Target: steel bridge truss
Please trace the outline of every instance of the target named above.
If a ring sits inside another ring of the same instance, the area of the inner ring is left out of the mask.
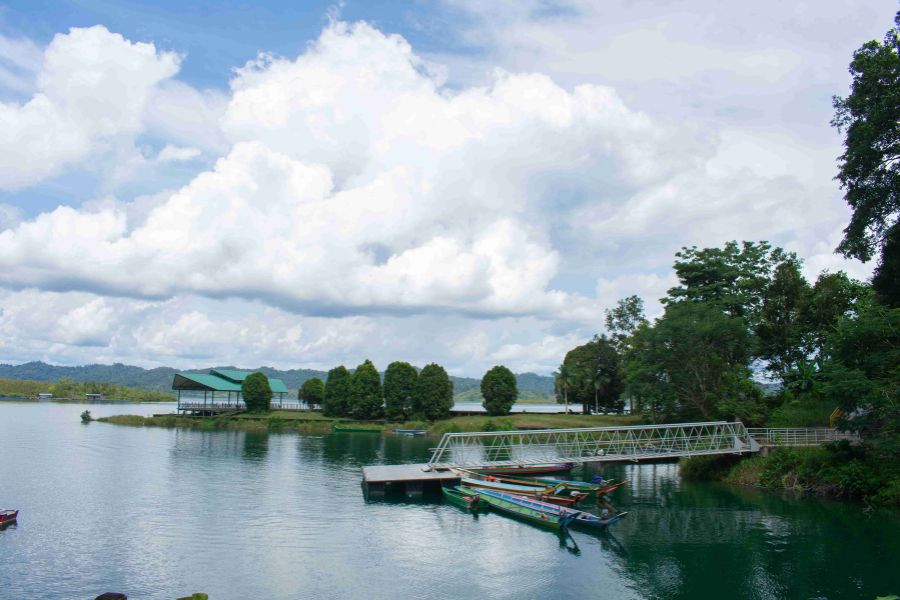
[[[717,422],[543,430],[459,433],[445,433],[435,450],[428,465],[433,468],[544,463],[643,460],[711,454],[738,454],[757,451],[759,446],[741,422],[723,422]]]

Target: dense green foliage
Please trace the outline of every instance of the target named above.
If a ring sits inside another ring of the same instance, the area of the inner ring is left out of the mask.
[[[249,375],[242,381],[242,396],[248,411],[255,412],[262,412],[269,411],[271,406],[272,392],[268,379],[262,372],[257,372]]]
[[[0,379],[0,396],[16,396],[33,397],[40,393],[52,393],[54,398],[67,398],[82,399],[87,393],[101,393],[108,399],[121,399],[140,402],[170,402],[175,399],[172,394],[158,391],[128,387],[102,382],[79,382],[67,379],[61,379],[54,383],[39,381],[29,381],[6,379]]]
[[[845,133],[845,153],[841,156],[837,178],[845,192],[845,199],[853,210],[850,223],[844,231],[845,236],[838,249],[846,255],[867,261],[878,253],[884,244],[889,230],[897,227],[900,214],[900,35],[896,26],[887,32],[882,44],[874,40],[866,43],[854,53],[849,69],[853,78],[850,95],[846,98],[834,97],[835,116],[832,124]],[[900,26],[900,12],[895,18],[895,25]]]
[[[350,392],[350,413],[353,418],[364,420],[380,418],[383,414],[383,398],[380,374],[368,358],[356,368],[351,377]]]
[[[509,369],[503,366],[495,366],[486,372],[481,381],[481,394],[484,399],[483,406],[490,416],[508,415],[517,398],[518,394],[515,377]]]
[[[319,377],[314,377],[304,382],[298,391],[298,399],[304,402],[311,407],[321,406],[324,400],[325,386],[324,382]]]
[[[385,371],[383,388],[385,400],[385,414],[387,418],[395,420],[406,419],[413,413],[413,400],[415,395],[418,373],[414,367],[407,362],[397,361],[391,363]]]
[[[556,375],[557,385],[557,399],[569,403],[581,404],[584,414],[595,412],[621,412],[623,405],[621,398],[623,384],[620,356],[613,342],[604,336],[595,336],[591,341],[568,352]]]
[[[350,410],[351,382],[349,371],[342,365],[329,370],[325,384],[325,386],[322,409],[324,415],[332,417],[350,416]]]
[[[414,414],[429,420],[435,420],[448,418],[453,404],[453,385],[444,368],[439,365],[432,363],[425,366],[420,372],[416,382],[413,409]]]

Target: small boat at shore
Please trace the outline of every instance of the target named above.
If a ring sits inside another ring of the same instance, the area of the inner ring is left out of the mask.
[[[564,463],[550,463],[509,465],[497,466],[483,466],[467,467],[467,470],[482,474],[503,475],[518,475],[562,473],[571,471],[578,464],[571,462]]]
[[[17,521],[18,510],[4,509],[0,511],[0,528],[5,526],[13,523]]]
[[[442,493],[445,500],[450,503],[466,510],[474,512],[478,510],[481,503],[479,495],[463,492],[456,488],[442,487]]]
[[[477,495],[492,508],[522,520],[556,530],[563,529],[576,518],[574,514],[553,513],[546,510],[540,510],[520,502],[516,502],[493,493],[487,491],[470,489],[463,486],[455,488],[462,493]]]
[[[403,435],[413,437],[423,436],[427,434],[429,430],[415,429],[393,429],[392,432],[399,435]]]
[[[495,503],[491,500],[496,500],[543,513],[547,516],[548,520],[557,519],[557,520],[568,519],[567,524],[594,530],[605,529],[625,516],[628,512],[620,512],[613,514],[609,512],[600,516],[581,510],[564,507],[522,496],[487,490],[468,490],[480,495],[482,499],[493,507]],[[467,491],[466,487],[461,487],[461,491]]]

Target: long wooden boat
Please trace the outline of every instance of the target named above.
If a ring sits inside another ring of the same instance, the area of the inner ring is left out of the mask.
[[[463,493],[476,494],[492,508],[522,520],[556,530],[564,529],[574,519],[574,515],[566,514],[553,514],[549,511],[539,510],[517,502],[512,501],[497,495],[485,493],[481,490],[475,490],[461,486],[457,488]]]
[[[478,510],[480,504],[480,498],[477,494],[471,493],[467,493],[455,488],[446,487],[442,487],[442,492],[444,500],[461,508],[474,512]]]
[[[452,471],[462,477],[466,477],[483,482],[484,487],[492,488],[496,487],[501,488],[507,485],[529,488],[535,488],[539,490],[544,490],[553,495],[569,497],[578,497],[572,493],[583,494],[586,498],[598,489],[582,482],[569,482],[554,480],[549,481],[535,478],[517,478],[505,476],[486,475],[459,468],[453,468]],[[517,493],[515,489],[510,488],[506,491]],[[500,486],[494,484],[505,484]]]
[[[621,512],[607,516],[598,516],[589,512],[556,505],[531,498],[487,490],[472,490],[480,495],[483,500],[491,504],[491,498],[500,499],[529,509],[543,512],[551,518],[575,517],[570,521],[572,525],[594,530],[607,528],[625,516],[628,512]],[[464,492],[466,488],[462,488]]]
[[[461,484],[469,488],[482,489],[511,493],[519,495],[531,497],[555,504],[565,506],[574,506],[587,497],[587,494],[576,492],[571,492],[567,495],[561,495],[555,492],[554,488],[528,486],[524,486],[499,482],[484,481],[466,477],[461,477]]]
[[[346,426],[341,426],[336,424],[332,426],[334,432],[355,432],[378,433],[382,433],[382,429],[360,427]]]
[[[19,510],[4,509],[6,510],[0,510],[0,527],[2,527],[10,524],[16,522]]]
[[[562,485],[571,490],[575,490],[590,494],[598,497],[606,494],[626,484],[627,480],[616,482],[610,480],[606,480],[602,483],[593,483],[555,479],[551,478],[532,478],[524,477],[516,478],[498,477],[499,480],[511,483],[519,483],[525,485],[531,485],[543,483],[549,485]]]
[[[468,467],[467,470],[483,474],[506,475],[518,475],[539,474],[543,473],[547,474],[568,472],[577,466],[577,463],[568,462],[564,463],[525,464],[515,465],[493,466],[482,466]]]

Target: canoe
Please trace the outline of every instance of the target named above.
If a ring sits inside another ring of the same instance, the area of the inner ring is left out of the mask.
[[[593,483],[555,479],[551,478],[532,478],[524,477],[518,478],[498,477],[499,480],[510,483],[517,483],[523,485],[535,485],[542,484],[564,486],[566,489],[578,491],[599,497],[608,493],[626,484],[627,480],[616,482],[610,480],[606,480],[601,483]]]
[[[468,467],[468,470],[475,472],[484,474],[507,475],[523,475],[547,473],[545,474],[567,472],[572,470],[576,465],[576,463],[561,463],[527,464],[496,466],[484,466]]]
[[[511,501],[500,496],[484,493],[479,490],[474,490],[461,486],[457,488],[463,493],[476,494],[493,509],[531,523],[556,530],[564,529],[573,519],[574,515],[553,514],[545,510],[540,510],[518,503]]]
[[[585,511],[563,507],[531,498],[487,490],[474,490],[480,495],[482,499],[492,505],[491,498],[499,499],[532,510],[543,512],[549,517],[560,519],[566,517],[574,517],[571,521],[571,525],[593,530],[604,529],[613,524],[625,516],[628,512],[620,512],[607,516],[599,516]]]
[[[442,487],[442,493],[445,500],[451,504],[473,512],[478,510],[480,502],[477,494],[466,493],[454,488],[446,487]]]
[[[7,509],[5,510],[0,510],[0,527],[16,522],[18,513],[20,511],[16,510]]]
[[[574,506],[588,495],[577,492],[572,492],[568,495],[564,496],[557,494],[553,488],[529,486],[524,486],[499,482],[490,482],[466,477],[462,477],[461,482],[463,486],[480,490],[482,489],[509,493],[536,498],[551,503],[566,506]]]
[[[333,432],[355,432],[378,433],[382,433],[383,429],[369,428],[359,427],[345,426],[333,425]]]

